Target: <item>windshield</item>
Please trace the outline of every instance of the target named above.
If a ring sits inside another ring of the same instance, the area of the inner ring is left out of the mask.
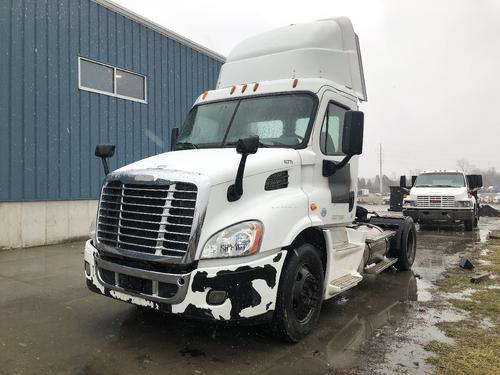
[[[415,183],[415,187],[465,187],[465,180],[463,174],[459,173],[426,173],[418,176]]]
[[[315,103],[314,96],[307,94],[285,94],[283,95],[264,96],[204,104],[194,107],[188,115],[181,129],[175,149],[234,146],[239,139],[257,135],[263,147],[296,147],[301,146],[305,143],[311,118],[313,117]]]

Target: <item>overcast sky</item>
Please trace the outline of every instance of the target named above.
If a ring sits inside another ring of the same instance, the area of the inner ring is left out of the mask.
[[[369,102],[362,103],[360,109],[365,112],[364,152],[360,161],[360,175],[369,177],[378,173],[378,147],[382,143],[384,173],[394,177],[415,170],[457,168],[456,161],[464,157],[479,168],[500,167],[500,0],[372,1],[335,0],[321,1],[237,1],[233,0],[201,1],[116,0],[114,1],[157,23],[224,55],[241,40],[255,34],[288,24],[310,21],[335,16],[346,16],[350,18],[360,39]]]

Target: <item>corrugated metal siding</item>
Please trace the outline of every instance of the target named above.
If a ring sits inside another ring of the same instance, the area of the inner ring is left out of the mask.
[[[23,0],[0,0],[0,201],[79,199],[97,198],[104,175],[99,161],[93,155],[95,145],[99,143],[115,143],[118,150],[110,162],[111,170],[144,157],[167,151],[171,128],[180,125],[195,98],[204,90],[215,87],[221,62],[165,36],[89,0]],[[146,75],[148,104],[144,104],[78,90],[78,56],[86,57]]]

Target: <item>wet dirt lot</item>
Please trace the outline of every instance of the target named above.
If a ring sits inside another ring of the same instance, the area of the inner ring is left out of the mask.
[[[425,305],[432,297],[432,282],[439,277],[448,265],[456,263],[460,253],[480,246],[490,228],[500,226],[500,220],[483,218],[479,229],[473,233],[464,233],[461,228],[419,229],[417,255],[412,272],[395,273],[389,271],[377,276],[368,275],[358,287],[324,304],[320,324],[312,334],[299,344],[289,345],[276,341],[269,336],[265,327],[228,327],[184,320],[139,308],[89,292],[85,286],[83,272],[83,242],[0,252],[0,374],[132,374],[141,372],[169,374],[268,374],[383,373],[400,372],[429,373],[433,370],[424,363],[425,354],[418,344],[421,340],[439,338],[441,333],[433,327],[433,320],[443,318],[447,311],[433,312]]]

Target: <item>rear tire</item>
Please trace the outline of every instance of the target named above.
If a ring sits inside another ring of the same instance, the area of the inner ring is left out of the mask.
[[[309,244],[304,244],[292,250],[286,262],[281,275],[272,325],[272,330],[275,337],[288,342],[296,343],[309,334],[318,323],[323,297],[324,272],[319,252],[315,247]]]
[[[414,261],[416,252],[416,230],[415,225],[412,219],[407,217],[400,226],[401,234],[399,240],[399,246],[392,251],[391,250],[391,255],[396,257],[398,260],[394,266],[400,271],[410,270]],[[396,241],[392,241],[391,245],[396,245]]]

